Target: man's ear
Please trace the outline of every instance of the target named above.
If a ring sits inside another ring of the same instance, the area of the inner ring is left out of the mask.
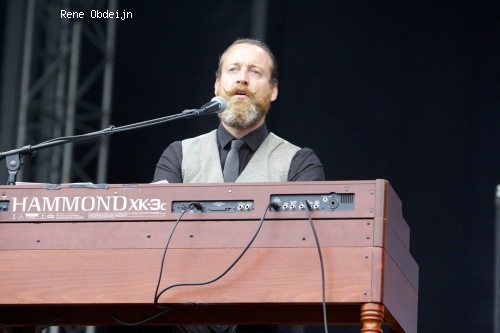
[[[272,101],[276,100],[278,95],[278,86],[276,83],[275,86],[274,84],[272,88],[271,101]]]
[[[219,78],[216,78],[214,86],[214,94],[217,95],[217,92],[219,84]]]

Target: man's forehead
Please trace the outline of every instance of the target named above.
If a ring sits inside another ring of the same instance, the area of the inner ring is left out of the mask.
[[[269,56],[266,51],[262,48],[256,45],[246,43],[242,43],[231,46],[226,52],[223,59],[223,63],[237,63],[243,61],[248,61],[253,62],[259,64],[270,64],[271,60]]]

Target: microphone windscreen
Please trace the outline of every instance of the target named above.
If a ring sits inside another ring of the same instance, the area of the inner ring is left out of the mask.
[[[210,100],[212,101],[216,101],[220,103],[220,109],[215,113],[219,113],[224,112],[227,106],[227,102],[223,97],[219,96],[215,96],[215,97]]]

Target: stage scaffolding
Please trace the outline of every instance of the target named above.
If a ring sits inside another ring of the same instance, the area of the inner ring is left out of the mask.
[[[37,144],[56,137],[78,135],[106,128],[110,125],[116,26],[116,19],[94,19],[89,16],[90,10],[117,11],[117,0],[96,0],[92,1],[64,0],[26,0],[23,24],[24,34],[22,52],[21,78],[18,91],[19,103],[17,113],[17,128],[15,148]],[[24,165],[16,181],[57,183],[78,182],[106,182],[106,174],[109,143],[109,137],[52,147],[38,152],[35,158],[23,157]],[[61,10],[66,10],[86,13],[83,19],[73,18],[61,18]]]

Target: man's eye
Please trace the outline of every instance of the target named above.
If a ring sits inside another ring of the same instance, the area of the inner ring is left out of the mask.
[[[254,69],[255,70],[250,71],[254,74],[260,75],[260,72],[259,71]]]
[[[237,70],[237,68],[236,67],[232,67],[228,69],[228,72],[236,72]]]

